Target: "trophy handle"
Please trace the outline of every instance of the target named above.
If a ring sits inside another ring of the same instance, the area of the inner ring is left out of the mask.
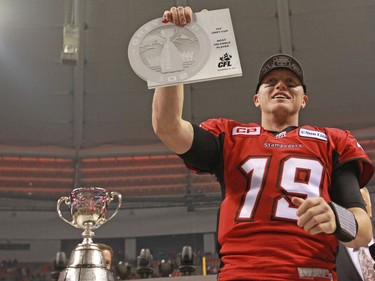
[[[71,205],[71,202],[70,197],[63,196],[65,197],[61,197],[57,202],[57,211],[58,215],[62,220],[71,225],[77,228],[79,228],[79,227],[71,222],[64,218],[61,212],[60,207],[61,203],[64,202],[65,202],[66,205],[69,206]]]
[[[117,207],[114,213],[107,219],[106,218],[106,222],[112,219],[118,212],[118,211],[122,204],[122,195],[120,193],[116,192],[111,192],[110,195],[109,199],[108,204],[113,201],[114,197],[117,197],[118,203]]]

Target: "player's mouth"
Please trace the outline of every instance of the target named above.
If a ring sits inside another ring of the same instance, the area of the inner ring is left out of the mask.
[[[278,92],[272,96],[272,99],[290,99],[290,98],[286,93],[280,92]]]

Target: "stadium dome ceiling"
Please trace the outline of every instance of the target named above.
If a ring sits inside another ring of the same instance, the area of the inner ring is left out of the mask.
[[[151,125],[151,113],[152,91],[131,69],[127,56],[128,43],[135,31],[145,23],[162,15],[163,11],[173,5],[189,5],[196,11],[206,8],[210,10],[225,8],[230,9],[243,71],[242,77],[193,84],[186,87],[185,117],[194,122],[199,122],[207,118],[221,116],[247,122],[259,122],[259,113],[252,103],[259,67],[263,60],[274,53],[283,52],[293,54],[303,64],[308,93],[310,98],[307,108],[301,113],[301,124],[337,127],[351,130],[358,139],[371,140],[375,138],[375,28],[375,1],[291,0],[244,1],[232,0],[181,1],[117,0],[64,1],[58,0],[1,0],[0,8],[0,155],[21,155],[68,156],[135,154],[162,152],[167,150],[154,135]],[[60,58],[63,44],[63,27],[66,22],[70,1],[75,7],[76,21],[81,30],[79,59],[75,65],[62,62]]]

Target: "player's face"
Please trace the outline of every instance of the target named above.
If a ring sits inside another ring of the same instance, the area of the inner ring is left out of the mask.
[[[267,74],[262,82],[258,92],[254,97],[254,102],[256,106],[260,108],[263,113],[279,114],[277,113],[286,114],[293,114],[298,113],[300,109],[304,108],[308,100],[304,92],[302,84],[294,73],[285,69],[276,69]]]

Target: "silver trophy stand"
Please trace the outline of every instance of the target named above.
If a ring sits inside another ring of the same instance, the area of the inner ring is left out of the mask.
[[[78,188],[73,190],[72,195],[72,199],[68,197],[61,197],[57,203],[57,210],[59,217],[76,228],[85,229],[82,233],[83,240],[82,243],[78,244],[71,254],[68,265],[59,275],[58,281],[113,281],[114,278],[111,272],[106,269],[104,258],[100,249],[93,241],[94,234],[93,230],[114,217],[121,205],[122,200],[120,194],[115,192],[108,193],[103,188]],[[118,199],[118,205],[116,210],[112,216],[106,220],[105,217],[107,210],[107,204],[113,200],[115,195]],[[72,222],[67,221],[62,215],[60,209],[61,202],[63,202],[70,207],[72,218]]]

